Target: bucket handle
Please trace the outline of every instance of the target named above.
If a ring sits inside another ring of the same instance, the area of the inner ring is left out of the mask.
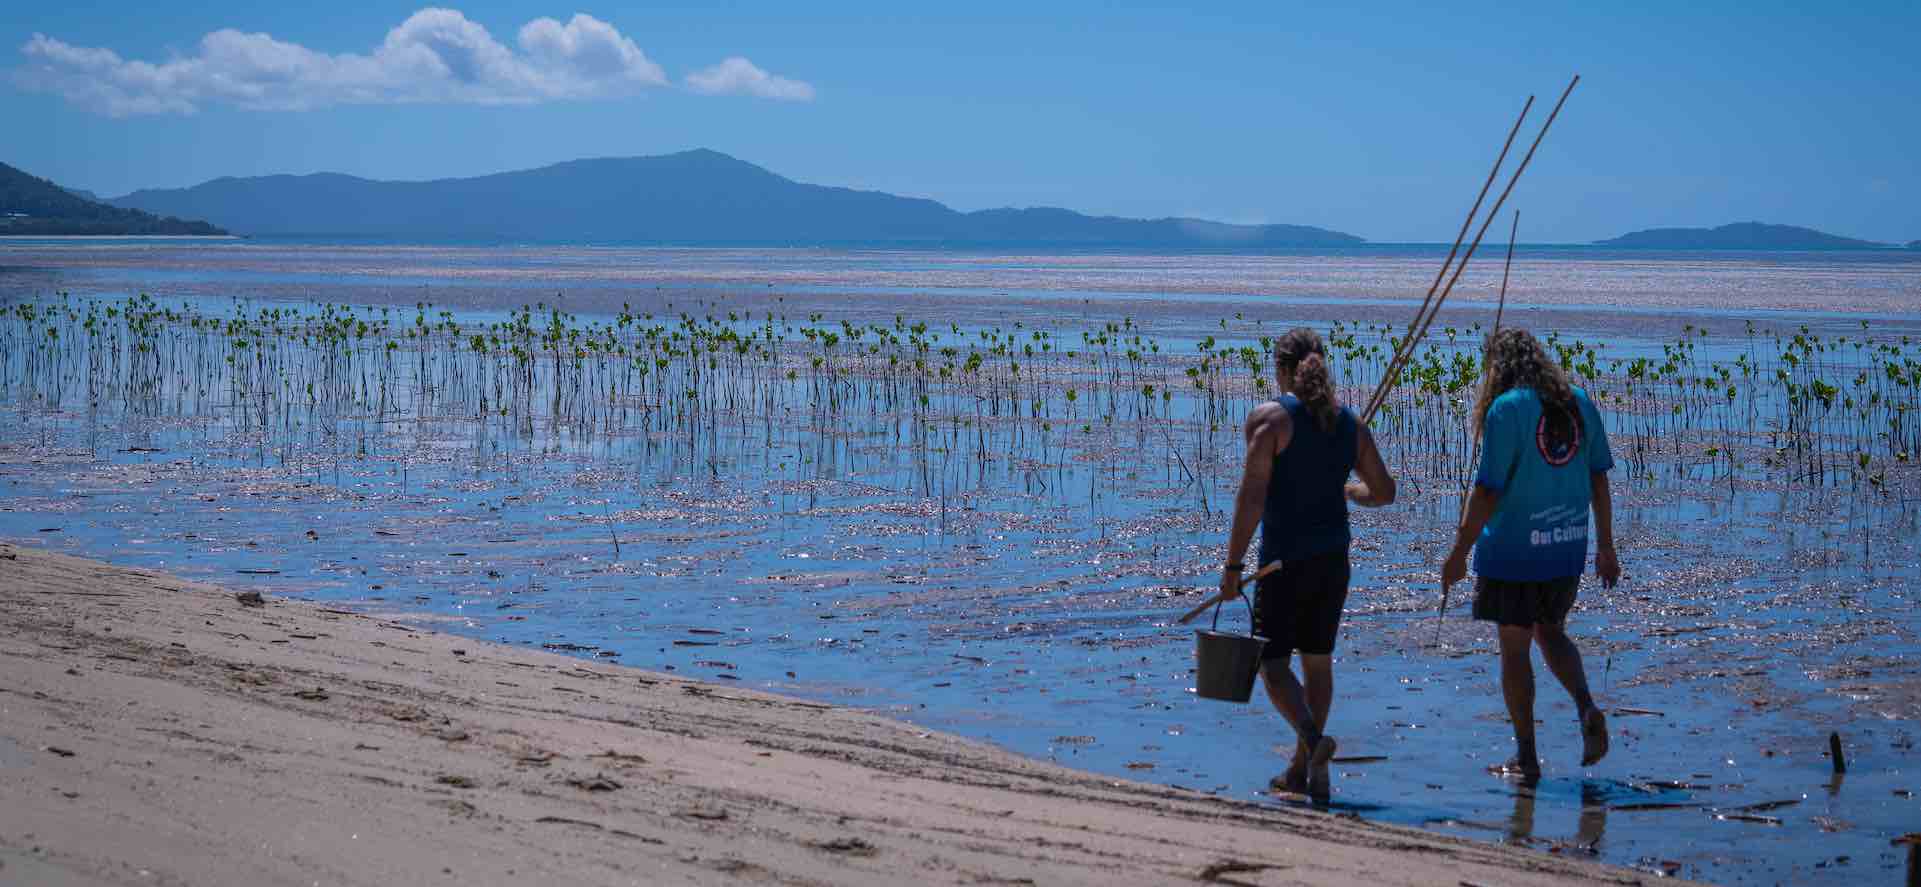
[[[1225,601],[1216,601],[1213,611],[1213,617],[1210,631],[1218,631],[1218,626],[1219,612]],[[1251,603],[1248,599],[1248,595],[1243,594],[1239,596],[1247,607],[1249,616],[1250,632],[1252,632],[1254,623],[1254,615],[1252,609]]]

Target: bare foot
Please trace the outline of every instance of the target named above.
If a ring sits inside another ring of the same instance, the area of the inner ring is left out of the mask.
[[[1326,801],[1330,797],[1331,781],[1329,765],[1338,748],[1336,740],[1332,737],[1323,735],[1313,749],[1308,763],[1307,794],[1316,801]]]
[[[1541,778],[1542,772],[1537,758],[1517,755],[1504,763],[1488,767],[1489,773],[1505,777],[1517,777],[1524,781],[1530,782],[1537,781]]]
[[[1582,731],[1584,743],[1584,751],[1581,766],[1591,766],[1603,759],[1609,750],[1610,741],[1605,716],[1599,708],[1591,708],[1582,719]]]
[[[1308,789],[1307,770],[1305,762],[1301,758],[1296,758],[1284,773],[1270,780],[1269,787],[1273,791],[1297,794],[1306,794]]]

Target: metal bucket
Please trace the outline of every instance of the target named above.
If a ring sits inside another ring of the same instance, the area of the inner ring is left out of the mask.
[[[1240,635],[1218,632],[1218,623],[1220,604],[1216,604],[1212,628],[1196,631],[1196,694],[1204,698],[1241,703],[1249,703],[1261,660],[1261,653],[1268,639],[1253,635]],[[1247,603],[1251,624],[1252,614],[1251,603]]]

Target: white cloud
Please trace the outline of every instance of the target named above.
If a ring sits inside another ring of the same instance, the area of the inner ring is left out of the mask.
[[[669,83],[664,71],[612,25],[582,13],[565,22],[538,17],[518,30],[518,51],[497,41],[486,29],[454,9],[425,7],[388,32],[383,42],[367,54],[319,52],[263,34],[224,29],[204,35],[193,53],[157,63],[124,59],[110,49],[75,46],[37,33],[21,48],[28,61],[14,76],[26,88],[55,93],[88,109],[113,116],[193,112],[212,103],[258,110],[302,110],[341,104],[445,103],[515,104],[622,96]]]
[[[685,85],[694,92],[710,95],[750,95],[763,98],[793,101],[811,101],[815,96],[815,89],[807,83],[773,75],[755,65],[746,58],[736,56],[727,58],[718,64],[689,74],[685,78]]]

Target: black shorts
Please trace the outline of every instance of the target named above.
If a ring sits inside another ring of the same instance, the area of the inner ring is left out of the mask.
[[[1477,580],[1472,616],[1478,620],[1495,622],[1504,626],[1532,627],[1536,624],[1563,625],[1576,599],[1580,576],[1542,581],[1510,581],[1482,577]]]
[[[1262,579],[1258,587],[1255,611],[1255,632],[1269,640],[1262,653],[1263,660],[1285,660],[1296,650],[1309,655],[1329,655],[1334,650],[1350,578],[1348,551],[1343,548],[1325,554],[1284,562],[1280,570]]]

